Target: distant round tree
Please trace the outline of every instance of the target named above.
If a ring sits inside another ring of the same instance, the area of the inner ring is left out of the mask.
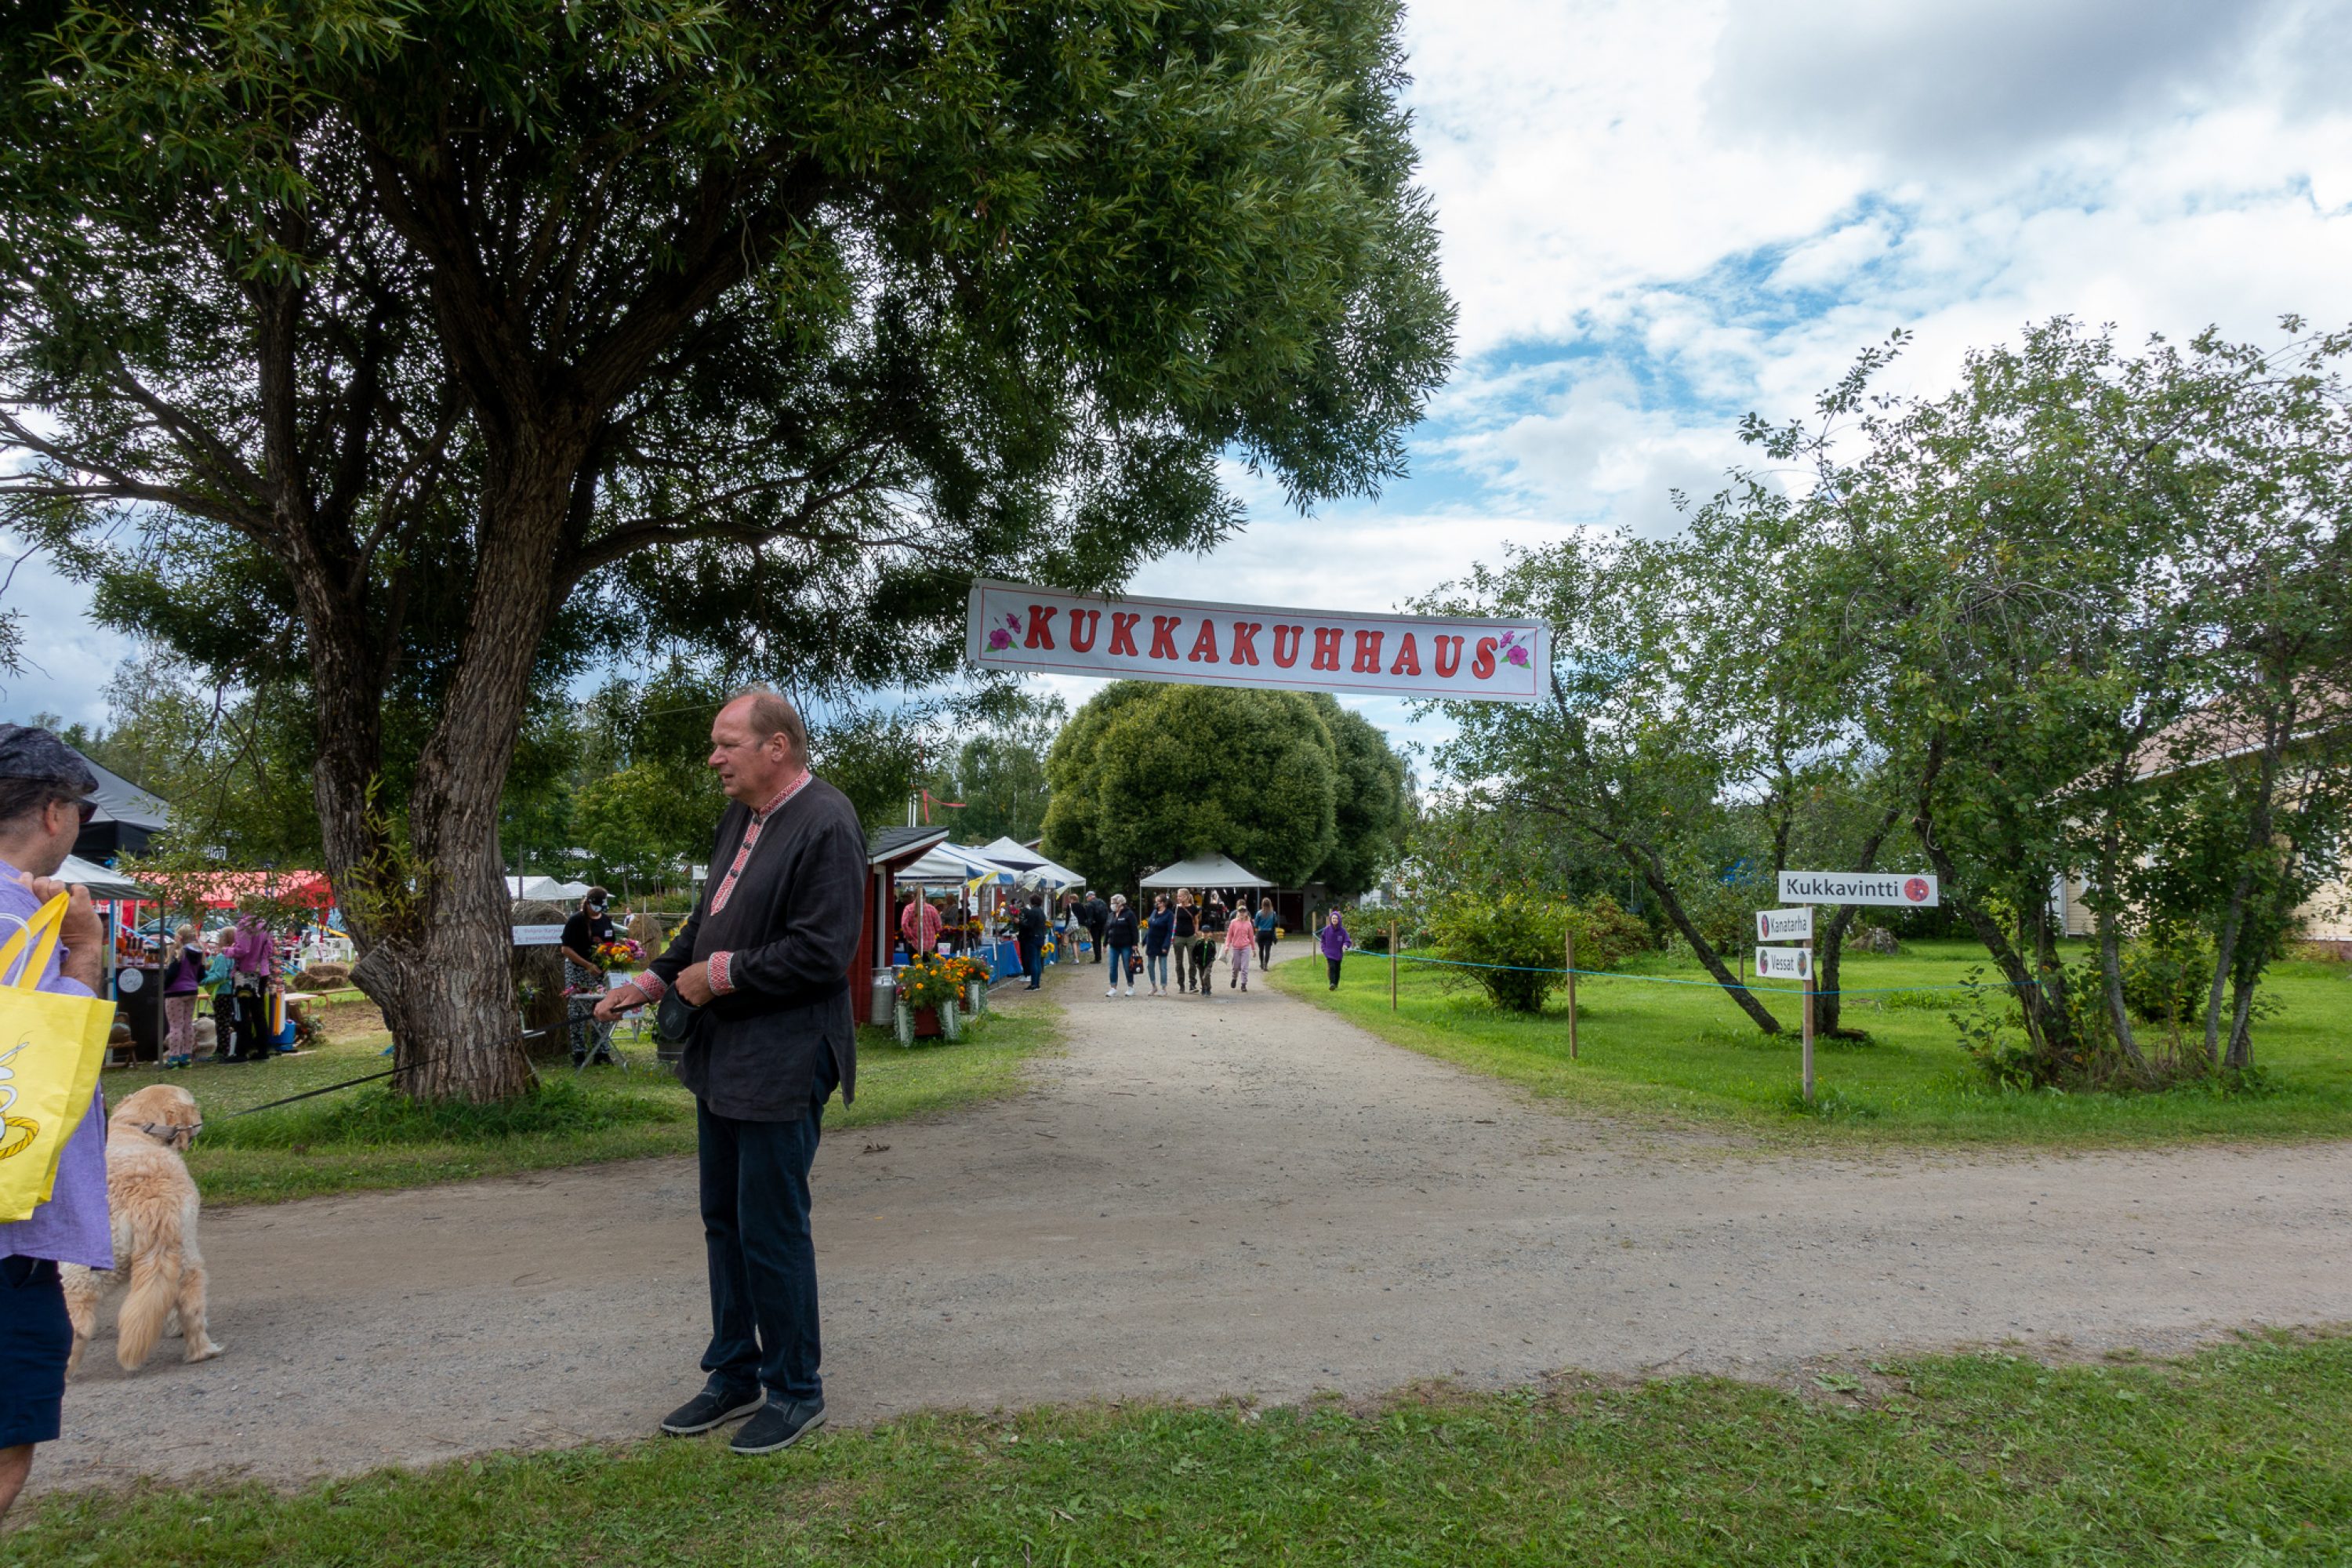
[[[1355,896],[1377,885],[1381,873],[1400,858],[1411,812],[1407,791],[1410,771],[1377,726],[1323,692],[1311,697],[1332,733],[1335,750],[1335,841],[1315,878],[1340,896]]]
[[[1224,853],[1278,886],[1332,879],[1334,868],[1359,891],[1386,855],[1401,820],[1403,766],[1374,728],[1320,695],[1120,681],[1081,708],[1057,737],[1046,765],[1053,795],[1045,817],[1045,850],[1107,887],[1124,886],[1147,868],[1200,854]]]

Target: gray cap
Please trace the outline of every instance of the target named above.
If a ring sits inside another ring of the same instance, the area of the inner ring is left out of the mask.
[[[0,779],[42,780],[57,784],[63,793],[84,796],[97,790],[100,782],[84,758],[47,729],[0,722]]]

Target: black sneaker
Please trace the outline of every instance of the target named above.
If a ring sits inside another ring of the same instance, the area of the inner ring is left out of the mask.
[[[821,1400],[775,1400],[769,1401],[736,1435],[729,1446],[733,1453],[750,1456],[782,1451],[824,1424],[825,1413]]]
[[[671,1436],[688,1436],[706,1432],[729,1421],[752,1414],[761,1408],[766,1394],[757,1386],[748,1392],[731,1389],[714,1383],[663,1420],[660,1430]]]

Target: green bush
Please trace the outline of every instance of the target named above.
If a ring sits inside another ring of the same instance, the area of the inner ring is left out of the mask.
[[[2156,927],[2127,942],[2119,957],[2126,1005],[2137,1019],[2153,1023],[2186,1023],[2201,1016],[2209,994],[2218,952],[2213,942],[2193,926],[2173,924]]]
[[[1447,896],[1431,913],[1428,931],[1441,957],[1456,963],[1482,966],[1456,972],[1458,983],[1478,984],[1495,1005],[1507,1011],[1538,1013],[1547,995],[1564,982],[1561,968],[1566,931],[1571,912],[1565,904],[1538,901],[1513,892],[1496,896],[1457,892]]]
[[[1601,970],[1615,969],[1628,959],[1653,947],[1652,934],[1645,921],[1624,910],[1612,897],[1602,893],[1570,913],[1576,934],[1578,968]]]

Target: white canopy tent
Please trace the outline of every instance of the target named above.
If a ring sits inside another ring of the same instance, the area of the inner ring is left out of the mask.
[[[56,874],[56,879],[68,884],[85,886],[94,900],[156,901],[158,895],[104,866],[69,855]]]
[[[1024,880],[1034,879],[1058,889],[1086,886],[1085,879],[1077,873],[1049,859],[1040,853],[1004,836],[984,847],[981,852],[998,863],[1013,870]]]
[[[976,881],[1010,886],[1016,880],[1015,873],[978,851],[943,842],[896,873],[893,880],[901,885],[914,883],[927,886],[964,885]]]
[[[1139,884],[1143,889],[1209,888],[1213,889],[1264,889],[1275,886],[1223,854],[1192,857],[1142,878]]]
[[[575,882],[562,882],[547,876],[509,876],[506,880],[510,900],[564,903],[575,903],[587,894],[589,884]]]

